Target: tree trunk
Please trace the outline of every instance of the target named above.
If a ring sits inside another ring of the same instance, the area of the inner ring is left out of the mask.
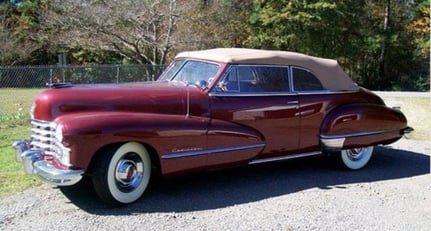
[[[380,80],[378,86],[379,90],[383,90],[382,87],[386,78],[385,74],[385,55],[387,46],[389,42],[390,37],[389,26],[390,20],[391,0],[386,0],[385,12],[384,17],[383,34],[383,38],[381,46],[381,50],[378,62],[379,62],[379,74]]]

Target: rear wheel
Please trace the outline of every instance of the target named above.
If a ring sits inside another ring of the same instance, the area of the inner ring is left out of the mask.
[[[118,147],[109,149],[106,153],[100,153],[100,154],[94,164],[93,175],[93,180],[94,188],[99,197],[106,202],[112,205],[122,205],[134,202],[135,201],[140,198],[146,189],[150,179],[151,171],[151,161],[148,153],[144,146],[135,142],[129,142]]]
[[[373,146],[369,146],[369,147],[356,148],[352,149],[346,149],[341,151],[340,158],[343,165],[347,168],[351,170],[356,170],[364,167],[369,161],[372,155],[374,147]]]

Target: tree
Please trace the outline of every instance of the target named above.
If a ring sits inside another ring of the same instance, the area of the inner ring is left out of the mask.
[[[177,43],[177,50],[201,49],[219,47],[240,47],[244,45],[243,42],[248,37],[250,32],[248,23],[249,13],[254,2],[247,0],[221,0],[217,1],[205,0],[200,1],[184,1],[181,3],[183,10],[178,20],[177,28],[175,36]]]
[[[414,86],[411,87],[418,90],[430,90],[430,0],[424,0],[416,3],[414,10],[414,16],[412,21],[408,27],[410,31],[414,36],[414,42],[416,45],[415,53],[415,57],[420,66],[416,70],[416,74],[417,78],[414,82]]]
[[[72,1],[50,0],[48,8],[41,18],[50,41],[57,41],[58,47],[69,51],[75,48],[81,48],[93,54],[97,54],[96,50],[112,51],[122,56],[131,62],[157,64],[166,63],[177,51],[225,46],[240,46],[247,34],[242,26],[246,25],[248,8],[253,3],[246,0],[227,1],[229,0],[217,1],[203,0],[199,1],[171,0],[122,1],[116,0],[98,0]]]
[[[364,51],[365,62],[361,62],[366,67],[357,72],[362,76],[364,85],[372,89],[386,90],[395,89],[412,89],[412,84],[417,77],[414,70],[418,67],[418,61],[415,57],[415,52],[414,35],[407,29],[412,19],[411,14],[413,7],[411,1],[391,0],[384,0],[376,1],[368,0],[365,6],[367,14],[364,15],[364,22],[367,28],[364,28],[364,36],[365,46],[369,49]]]
[[[133,1],[111,0],[85,0],[81,1],[67,0],[51,0],[47,9],[41,18],[46,30],[54,40],[58,40],[59,46],[67,49],[71,47],[85,47],[88,49],[115,51],[125,58],[143,64],[160,64],[165,63],[167,55],[171,48],[173,43],[171,39],[175,28],[177,13],[177,5],[175,0],[155,0]],[[67,37],[54,37],[57,35],[67,35]]]
[[[267,0],[255,2],[250,19],[252,33],[244,43],[248,46],[259,48],[290,50],[330,58],[337,59],[354,80],[371,89],[387,90],[395,86],[402,89],[411,89],[410,82],[414,82],[416,77],[413,70],[419,63],[415,56],[414,35],[407,28],[411,21],[411,12],[412,6],[411,1],[395,0],[369,0],[345,1],[337,0],[333,1],[315,0]]]
[[[37,38],[32,35],[39,29],[36,21],[37,15],[37,10],[38,6],[35,1],[26,1],[18,6],[11,4],[0,4],[0,65],[12,65],[19,64],[22,62],[32,60],[32,53],[38,50],[41,46]]]
[[[0,3],[0,65],[16,64],[55,63],[58,53],[65,53],[77,63],[110,63],[127,62],[147,64],[166,64],[178,51],[223,47],[247,47],[269,49],[291,50],[318,56],[337,59],[349,75],[358,83],[371,89],[417,89],[424,90],[429,89],[429,27],[430,0],[254,0],[201,0],[197,1],[175,0],[23,0],[22,4],[16,5]]]

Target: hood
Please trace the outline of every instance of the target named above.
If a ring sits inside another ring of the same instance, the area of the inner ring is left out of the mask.
[[[33,110],[33,114],[34,118],[40,120],[51,121],[64,114],[83,112],[100,111],[122,111],[148,113],[182,115],[187,113],[187,102],[194,98],[194,103],[202,104],[200,95],[204,94],[201,90],[194,86],[187,86],[183,83],[161,82],[145,82],[143,83],[113,84],[76,85],[64,86],[57,88],[51,88],[44,91],[37,96]],[[200,107],[205,107],[201,104]]]

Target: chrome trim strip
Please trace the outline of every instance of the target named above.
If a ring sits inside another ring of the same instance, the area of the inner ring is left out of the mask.
[[[306,95],[324,95],[343,94],[347,94],[356,93],[360,91],[358,88],[358,90],[338,91],[325,90],[323,91],[306,91],[284,92],[258,92],[254,93],[246,92],[248,93],[235,92],[237,93],[231,92],[227,93],[223,92],[211,92],[210,91],[209,96],[214,97],[241,97],[262,96],[285,96]]]
[[[231,92],[212,92],[208,94],[210,95],[208,96],[215,97],[241,97],[260,96],[295,96],[296,94],[297,93],[285,92],[258,92],[254,93],[246,92],[248,93],[235,92],[237,93]]]
[[[376,131],[368,132],[349,133],[342,134],[336,135],[320,135],[321,140],[336,139],[347,138],[364,136],[375,135],[391,132],[397,131],[400,129],[395,128],[393,129],[388,129]]]
[[[304,157],[317,155],[321,155],[322,153],[319,151],[315,151],[317,152],[312,152],[299,154],[295,154],[283,156],[267,158],[263,159],[257,159],[250,162],[249,164],[257,164],[270,162],[279,161]]]
[[[294,85],[293,87],[294,83],[293,74],[292,66],[290,64],[288,72],[289,76],[288,75],[289,79],[289,90],[292,92],[294,92]]]
[[[358,90],[354,90],[338,91],[325,90],[321,91],[294,91],[299,95],[310,95],[321,94],[325,95],[342,94],[347,94],[356,93],[360,91],[359,88]]]
[[[221,153],[233,151],[237,151],[244,150],[248,149],[261,148],[265,146],[265,144],[251,144],[253,145],[236,146],[220,148],[206,149],[206,150],[186,151],[182,152],[170,153],[162,155],[161,158],[166,160],[171,159],[196,156],[203,155],[205,155]]]

